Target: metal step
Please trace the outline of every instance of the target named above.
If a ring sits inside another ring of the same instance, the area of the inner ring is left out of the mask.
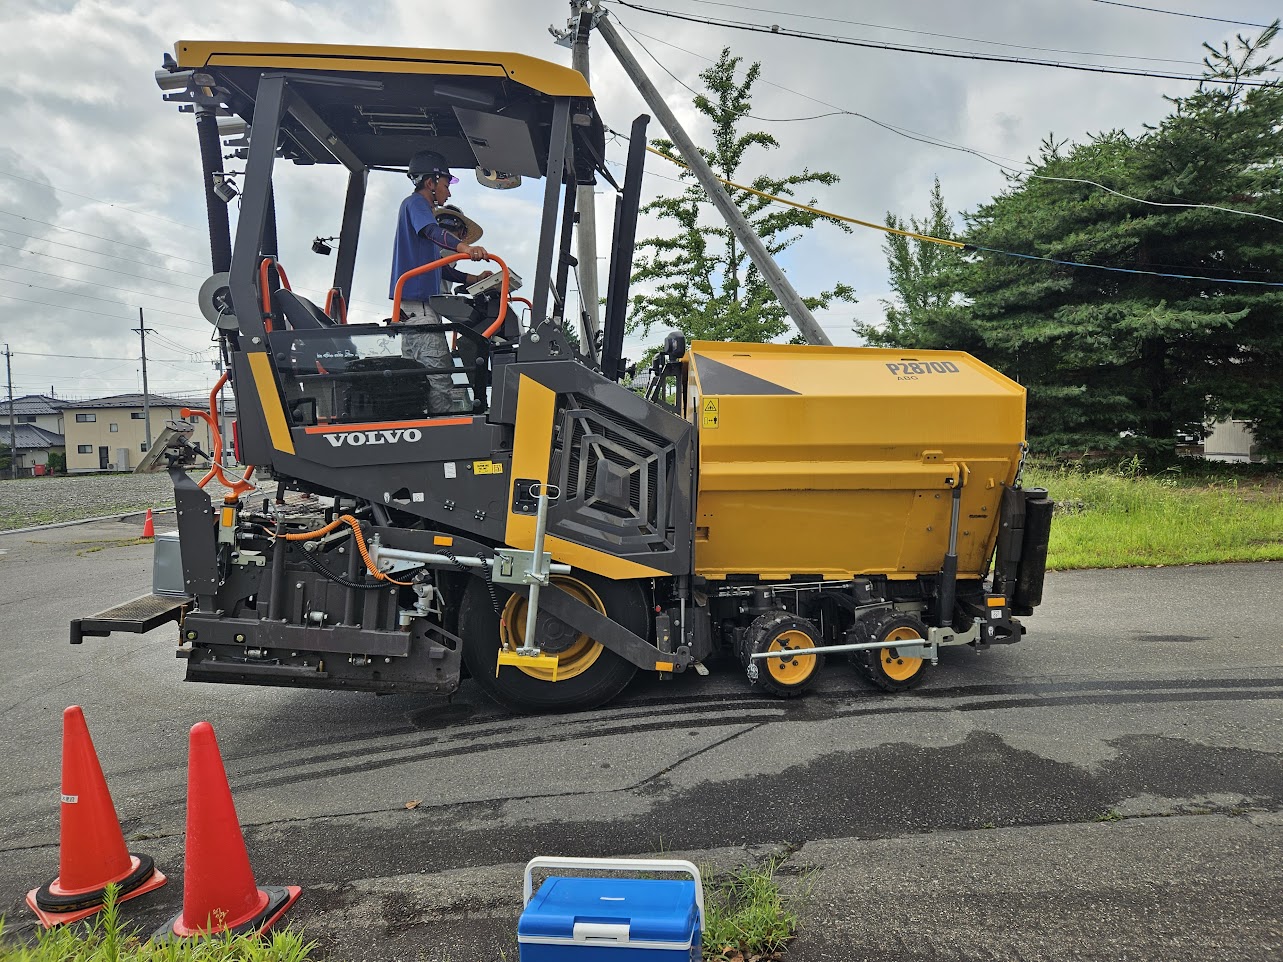
[[[167,622],[180,622],[185,608],[191,603],[191,599],[148,594],[105,610],[87,618],[72,620],[70,626],[70,644],[80,644],[85,636],[105,637],[114,632],[145,633]]]

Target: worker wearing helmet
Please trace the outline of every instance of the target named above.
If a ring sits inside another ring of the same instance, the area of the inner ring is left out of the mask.
[[[402,202],[398,216],[393,256],[389,297],[394,298],[397,281],[405,272],[436,260],[452,252],[466,254],[473,260],[482,260],[490,256],[484,248],[469,244],[441,226],[434,215],[434,209],[446,203],[450,196],[450,186],[458,181],[450,173],[445,158],[435,151],[420,151],[411,158],[407,171],[415,190]],[[442,331],[407,332],[402,337],[402,354],[443,372],[429,375],[429,413],[438,414],[467,409],[463,389],[455,390],[452,375],[443,370],[454,367],[445,335]],[[413,316],[407,320],[408,325],[441,324],[441,319],[427,301],[441,291],[441,280],[471,283],[487,275],[470,276],[448,265],[407,279],[403,289],[402,303]]]

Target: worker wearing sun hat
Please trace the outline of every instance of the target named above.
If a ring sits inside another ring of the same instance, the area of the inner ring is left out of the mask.
[[[466,254],[473,260],[485,260],[488,252],[446,229],[435,217],[434,208],[444,205],[450,196],[450,186],[458,180],[450,174],[445,158],[438,151],[418,151],[410,160],[407,172],[415,190],[403,200],[398,214],[389,295],[393,299],[397,281],[405,272],[436,260],[451,252]],[[468,406],[463,391],[454,387],[452,375],[443,370],[453,366],[446,337],[442,331],[407,332],[402,338],[402,354],[443,372],[429,375],[429,413],[438,414],[461,410]],[[479,279],[449,265],[411,278],[403,286],[402,303],[413,316],[407,324],[440,324],[441,320],[428,302],[431,297],[441,292],[442,279],[467,284]]]

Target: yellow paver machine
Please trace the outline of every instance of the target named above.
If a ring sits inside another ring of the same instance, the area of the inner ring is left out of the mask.
[[[153,593],[72,623],[72,641],[176,621],[188,680],[388,692],[453,692],[466,674],[501,703],[525,711],[591,708],[618,695],[640,669],[660,676],[733,664],[755,686],[784,698],[805,692],[829,655],[844,654],[879,689],[911,688],[947,645],[983,648],[1017,641],[1041,595],[1052,504],[1041,490],[1023,490],[1024,389],[967,354],[776,344],[691,343],[671,334],[654,361],[644,395],[623,385],[628,366],[621,356],[648,118],[637,118],[622,186],[605,169],[604,127],[585,77],[567,68],[511,53],[234,42],[180,42],[157,77],[167,98],[196,116],[214,268],[200,303],[216,330],[236,404],[236,472],[191,445],[189,425],[171,423],[143,463],[174,478],[179,535],[158,538]],[[372,171],[400,171],[425,148],[492,188],[542,180],[542,200],[531,228],[536,262],[524,318],[514,310],[516,277],[498,255],[490,282],[432,299],[441,330],[455,342],[448,370],[426,368],[407,344],[427,327],[400,322],[400,277],[390,319],[348,311],[366,190]],[[276,214],[287,180],[273,173],[283,163],[347,168],[347,189],[331,199],[339,229],[332,289],[320,304],[290,289],[286,253],[309,239],[281,237]],[[580,187],[608,184],[617,200],[602,330],[587,315],[568,319],[568,278]],[[443,372],[453,378],[451,413],[435,415],[431,394]],[[587,4],[578,27],[609,27]],[[240,194],[234,236],[227,200]],[[225,170],[224,146],[244,170]],[[212,402],[203,419],[223,428]],[[651,101],[671,134],[671,116]]]

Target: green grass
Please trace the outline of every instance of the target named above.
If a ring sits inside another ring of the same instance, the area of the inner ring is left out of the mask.
[[[0,962],[309,962],[315,943],[305,942],[299,933],[286,929],[271,932],[265,937],[218,935],[150,943],[142,933],[122,927],[114,887],[110,886],[101,912],[82,923],[40,931],[33,944],[14,944],[4,939],[4,922],[0,917]]]
[[[727,876],[713,880],[706,888],[705,923],[703,939],[706,960],[770,959],[782,952],[796,929],[798,919],[789,910],[774,878],[778,862],[773,860],[760,868],[744,867]]]
[[[1195,466],[1145,475],[1139,462],[1132,460],[1108,467],[1028,468],[1023,475],[1026,487],[1046,487],[1057,506],[1050,539],[1048,567],[1052,570],[1283,560],[1283,474],[1269,472],[1253,466]]]

